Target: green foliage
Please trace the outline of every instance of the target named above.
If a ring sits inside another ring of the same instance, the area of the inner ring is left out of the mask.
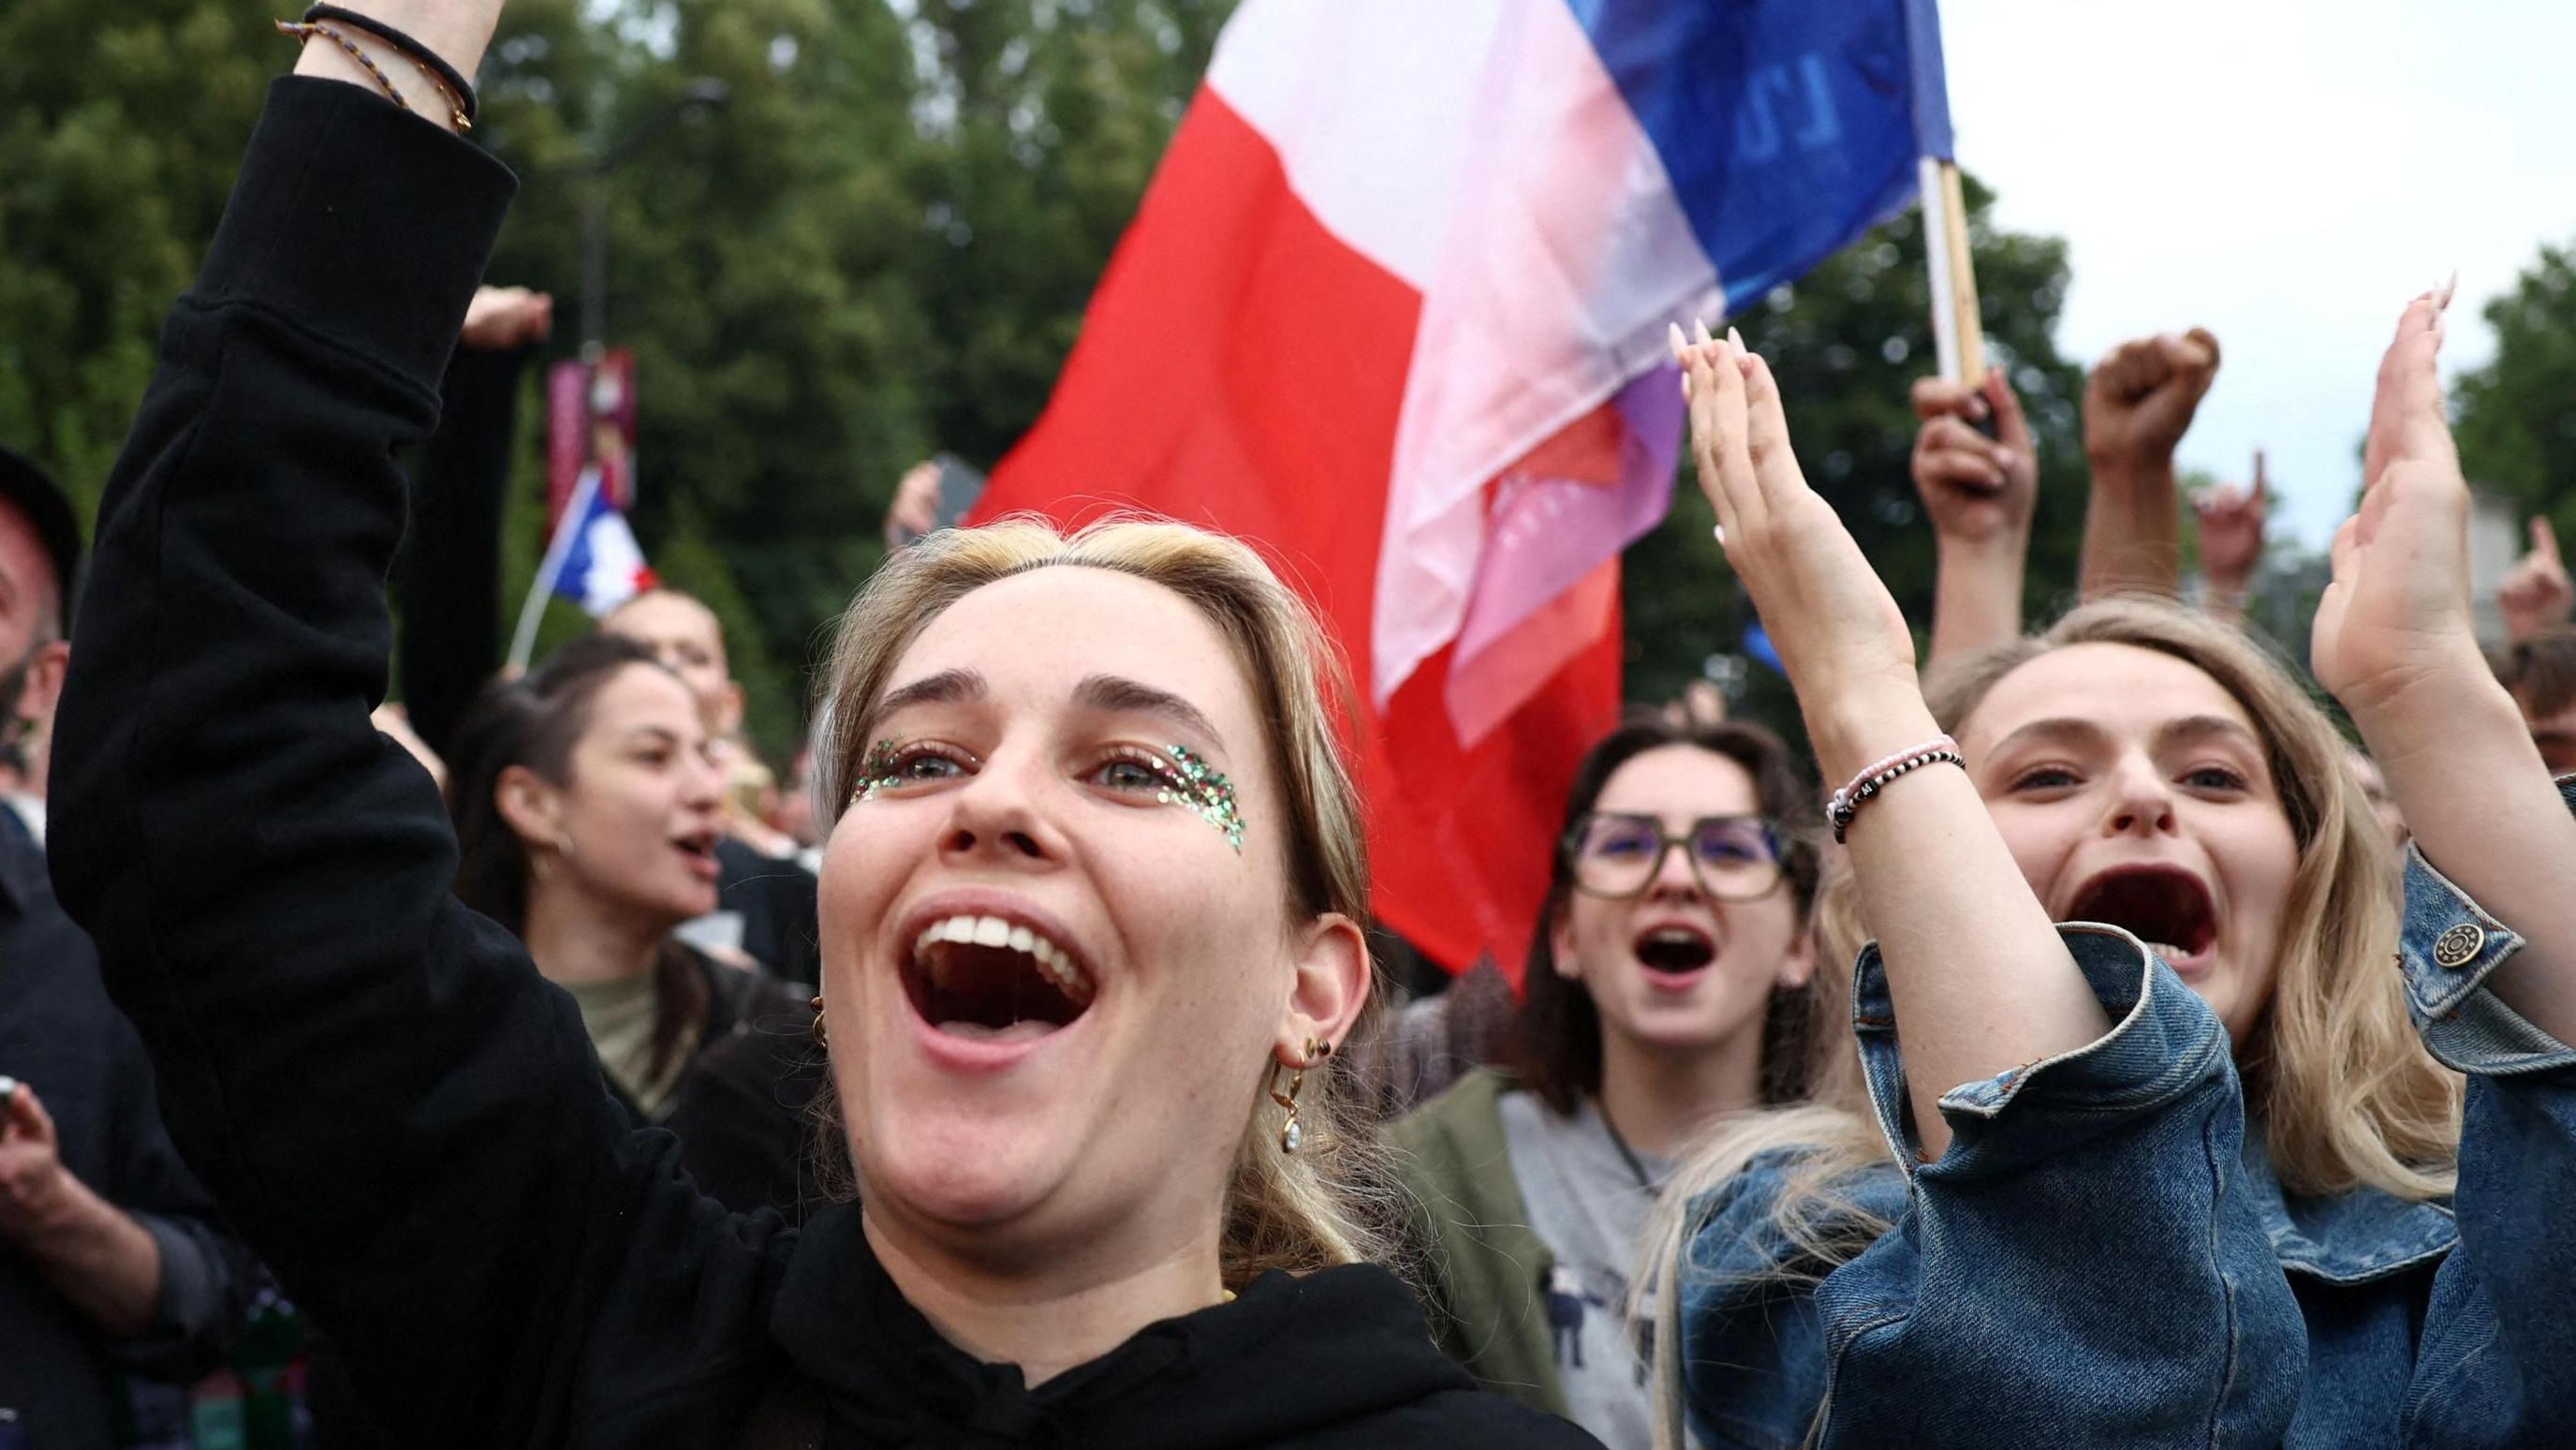
[[[272,31],[266,11],[225,0],[140,0],[108,10],[76,0],[12,0],[0,9],[0,437],[46,463],[90,512],[151,372],[159,323],[191,278],[221,209],[269,80],[292,62],[293,48]]]
[[[556,293],[560,351],[577,339],[582,191],[600,186],[608,220],[607,340],[636,349],[640,406],[638,532],[665,579],[706,599],[725,621],[757,744],[778,760],[791,751],[825,628],[883,556],[879,525],[897,479],[911,463],[942,447],[989,468],[1037,417],[1079,326],[1082,309],[1199,75],[1227,3],[885,3],[881,0],[690,0],[624,7],[596,24],[571,0],[523,0],[510,11],[485,71],[486,139],[526,180],[491,275]],[[577,170],[608,143],[654,124],[697,77],[724,81],[729,103],[665,129],[601,182]]]
[[[558,326],[544,362],[574,354],[580,337],[581,209],[593,188],[606,211],[606,340],[636,349],[640,406],[638,530],[657,568],[724,618],[757,742],[776,759],[793,746],[822,633],[883,554],[878,527],[898,476],[942,447],[989,468],[1036,419],[1077,333],[1085,303],[1200,78],[1229,0],[515,0],[480,77],[485,111],[474,135],[523,179],[489,277],[553,292]],[[135,0],[110,12],[69,0],[11,0],[0,18],[0,426],[92,506],[149,372],[158,321],[194,272],[268,82],[292,57],[262,12],[222,0]],[[1910,380],[1931,366],[1922,242],[1908,214],[1739,320],[1783,380],[1801,458],[1916,619],[1928,610],[1932,550],[1907,473]],[[1972,232],[1991,348],[2013,369],[2042,440],[2042,495],[2032,573],[2034,606],[2052,607],[2071,580],[2084,494],[2075,409],[2081,380],[2050,342],[2067,275],[2061,243],[1991,230],[1972,184]],[[1630,552],[1627,606],[1632,695],[1662,699],[1739,641],[1750,616],[1708,532],[1707,507],[1685,476],[1672,523]],[[504,559],[509,613],[534,575],[543,407],[530,397]],[[728,104],[672,119],[671,105],[701,76],[725,82]],[[1780,681],[1756,666],[1750,708],[1794,725]],[[615,141],[652,130],[604,180],[583,169]],[[577,613],[550,605],[542,643],[582,627]]]
[[[2497,353],[2487,364],[2460,377],[2453,388],[2455,431],[2464,468],[2471,481],[2516,497],[2528,512],[2548,513],[2566,541],[2576,523],[2576,248],[2543,248],[2538,261],[2521,275],[2513,292],[2488,304],[2483,314],[2497,334]]]
[[[1749,345],[1764,355],[1781,383],[1796,452],[1809,482],[1831,501],[1918,630],[1929,622],[1934,563],[1932,538],[1909,473],[1916,423],[1909,400],[1912,381],[1935,370],[1928,281],[1919,213],[1899,215],[1735,320]],[[2089,476],[2079,430],[2083,372],[2057,353],[2053,335],[2069,277],[2063,241],[1996,230],[1986,218],[1992,194],[1969,179],[1970,237],[1990,358],[2009,370],[2039,443],[2040,493],[2034,527],[2028,609],[2037,620],[2071,602]],[[1741,654],[1744,630],[1755,621],[1711,533],[1714,520],[1685,459],[1668,525],[1628,551],[1625,593],[1629,697],[1643,702],[1670,699],[1715,656]],[[1744,675],[1738,710],[1796,736],[1799,722],[1784,679],[1755,664]]]

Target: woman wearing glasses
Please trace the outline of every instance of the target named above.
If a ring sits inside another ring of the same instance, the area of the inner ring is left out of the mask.
[[[1574,1420],[1615,1448],[1651,1442],[1650,1403],[1626,1306],[1633,1241],[1672,1154],[1703,1124],[1728,1112],[1793,1100],[1804,1088],[1806,991],[1814,963],[1806,927],[1819,866],[1804,824],[1813,797],[1778,738],[1746,723],[1678,726],[1656,717],[1628,723],[1596,744],[1578,771],[1530,959],[1512,1067],[1477,1071],[1394,1129],[1425,1255],[1422,1277],[1442,1345],[1489,1386]]]

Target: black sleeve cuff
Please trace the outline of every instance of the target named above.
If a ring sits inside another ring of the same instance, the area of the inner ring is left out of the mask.
[[[436,390],[468,302],[480,280],[517,182],[506,167],[464,140],[354,84],[289,75],[276,79],[194,293],[204,307],[239,300],[263,305]]]

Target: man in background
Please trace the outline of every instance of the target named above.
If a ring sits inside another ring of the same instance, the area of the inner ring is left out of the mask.
[[[0,1406],[12,1410],[29,1443],[45,1450],[109,1450],[114,1429],[117,1375],[124,1370],[172,1380],[191,1380],[219,1362],[242,1318],[255,1269],[245,1250],[217,1227],[214,1206],[178,1159],[159,1118],[151,1069],[139,1039],[105,994],[91,944],[53,896],[40,838],[42,817],[0,810]],[[44,746],[69,655],[66,632],[80,557],[77,526],[67,499],[29,459],[0,448],[0,722],[28,754],[23,791],[42,803]]]

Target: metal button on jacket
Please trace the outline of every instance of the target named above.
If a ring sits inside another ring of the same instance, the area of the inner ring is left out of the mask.
[[[2433,959],[2438,966],[2447,969],[2455,969],[2465,966],[2475,958],[2484,943],[2486,935],[2482,927],[2473,923],[2460,923],[2443,932],[2434,944]]]

